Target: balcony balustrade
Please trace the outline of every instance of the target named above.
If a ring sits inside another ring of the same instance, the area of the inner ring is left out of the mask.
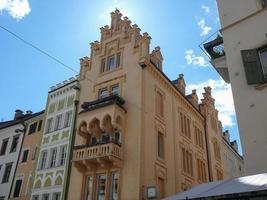
[[[84,145],[82,145],[74,147],[73,157],[72,161],[76,163],[79,167],[83,168],[94,167],[97,165],[113,165],[119,167],[121,166],[122,160],[122,149],[120,144],[115,144],[117,143],[109,142],[111,143],[103,144],[98,144],[94,146]]]

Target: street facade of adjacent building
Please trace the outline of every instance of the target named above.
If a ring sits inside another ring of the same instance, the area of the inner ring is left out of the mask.
[[[78,98],[77,93],[78,82],[76,78],[70,78],[70,79],[56,85],[51,88],[48,94],[47,104],[44,119],[44,126],[42,129],[39,145],[39,149],[37,155],[38,159],[33,176],[34,177],[33,186],[31,193],[31,200],[57,200],[64,199],[64,192],[66,188],[70,155],[73,127],[74,129],[75,110],[76,106],[75,102]]]
[[[40,133],[43,121],[44,111],[42,111],[37,113],[31,114],[30,118],[24,121],[25,126],[25,130],[24,137],[21,147],[20,153],[18,158],[18,162],[15,173],[14,180],[10,189],[11,189],[10,199],[19,200],[24,200],[29,199],[33,181],[32,174],[35,166],[36,156],[38,146],[40,139]]]
[[[218,9],[221,23],[221,36],[203,45],[211,57],[211,62],[215,68],[226,82],[231,83],[234,101],[241,141],[243,148],[244,161],[247,174],[252,174],[263,173],[267,171],[267,159],[266,161],[267,143],[266,135],[267,125],[266,121],[267,115],[267,108],[265,104],[267,97],[267,34],[267,4],[266,0],[239,0],[231,1],[217,0]]]

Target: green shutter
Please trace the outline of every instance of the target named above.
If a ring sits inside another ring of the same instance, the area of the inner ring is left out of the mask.
[[[257,84],[262,83],[264,82],[264,78],[262,69],[259,58],[258,51],[255,49],[251,49],[247,50],[241,50],[241,53],[244,67],[246,75],[247,82],[249,85],[252,84]]]
[[[264,9],[267,5],[267,0],[261,0],[262,6]]]

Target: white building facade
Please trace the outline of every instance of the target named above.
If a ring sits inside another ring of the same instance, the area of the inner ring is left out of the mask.
[[[14,176],[18,160],[19,160],[19,156],[24,135],[25,129],[24,120],[32,114],[25,114],[25,116],[21,110],[16,110],[15,115],[13,120],[2,122],[0,124],[0,200],[5,200],[9,199],[11,185],[14,180]]]
[[[267,98],[267,0],[234,0],[230,1],[224,0],[217,0],[218,7],[221,25],[221,30],[222,38],[220,35],[214,40],[203,45],[211,57],[211,62],[215,68],[226,82],[230,82],[232,87],[233,94],[243,151],[246,174],[262,173],[267,171],[267,108],[266,104]]]
[[[64,198],[66,182],[68,174],[69,159],[71,147],[70,146],[72,138],[73,129],[76,113],[76,103],[78,82],[76,78],[70,78],[70,79],[60,84],[58,84],[49,91],[47,103],[44,120],[45,122],[43,128],[42,128],[40,148],[38,155],[38,161],[36,165],[33,185],[31,197],[32,200],[60,200]]]
[[[230,141],[230,133],[227,131],[225,131],[224,133],[223,131],[222,144],[224,147],[221,149],[223,150],[222,154],[223,158],[222,159],[224,167],[224,179],[228,179],[233,178],[244,176],[245,172],[244,165],[243,157],[238,153],[238,148],[236,140],[234,141]]]

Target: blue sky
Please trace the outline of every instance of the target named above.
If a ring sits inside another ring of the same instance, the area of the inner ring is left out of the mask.
[[[220,25],[215,0],[164,1],[158,0],[151,1],[135,0],[130,1],[122,0],[103,0],[99,1],[93,0],[66,1],[60,0],[55,1],[49,0],[44,1],[22,0],[0,0],[0,25],[6,27],[25,39],[63,61],[66,64],[79,71],[79,58],[89,55],[89,43],[100,38],[100,27],[110,23],[110,12],[118,8],[123,15],[127,15],[132,22],[140,27],[142,32],[148,32],[152,38],[151,50],[156,46],[160,46],[164,57],[164,72],[172,79],[176,79],[179,73],[184,73],[188,93],[196,87],[200,99],[204,86],[210,85],[213,89],[213,94],[216,101],[216,106],[220,112],[220,118],[225,128],[230,130],[232,140],[237,139],[240,145],[230,85],[224,83],[208,61],[208,57],[199,49],[199,44],[220,29]],[[18,40],[0,28],[0,57],[1,61],[0,86],[1,91],[0,106],[0,120],[7,120],[12,118],[15,109],[38,111],[44,108],[49,87],[50,87],[76,74],[67,69]]]

